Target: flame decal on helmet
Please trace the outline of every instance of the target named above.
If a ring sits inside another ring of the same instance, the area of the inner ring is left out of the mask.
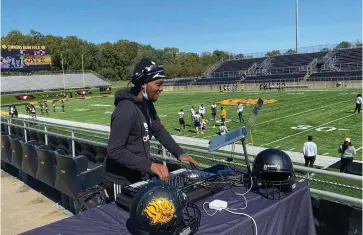
[[[173,217],[175,213],[175,207],[173,203],[167,199],[165,198],[154,198],[153,200],[149,202],[144,210],[144,213],[151,219],[151,223],[154,224],[164,224],[170,221]]]

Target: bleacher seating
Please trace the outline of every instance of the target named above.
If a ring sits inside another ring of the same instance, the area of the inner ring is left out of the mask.
[[[260,64],[265,58],[255,58],[253,59],[248,59],[234,60],[230,60],[226,61],[214,71],[215,75],[212,74],[212,77],[215,77],[220,74],[223,74],[223,72],[234,71],[245,71],[249,69],[254,63]]]
[[[234,83],[239,81],[243,81],[243,83],[280,80],[289,81],[298,81],[303,80],[307,72],[308,65],[316,58],[317,60],[317,67],[306,81],[319,80],[362,80],[362,48],[354,48],[352,49],[345,49],[335,50],[333,54],[334,64],[336,71],[326,67],[322,68],[326,59],[323,58],[328,53],[327,51],[321,52],[284,55],[271,57],[269,66],[264,72],[262,69],[263,62],[267,57],[248,59],[237,59],[224,61],[221,65],[216,67],[214,71],[209,71],[209,76],[197,79],[173,79],[163,84],[167,86],[195,85],[222,84]],[[255,62],[257,65],[254,73],[246,73]]]
[[[199,85],[207,84],[211,83],[218,84],[229,83],[236,82],[242,79],[241,77],[228,77],[224,78],[202,78],[197,80],[194,84]]]
[[[295,74],[279,74],[263,75],[251,77],[246,78],[243,82],[244,83],[264,81],[268,80],[272,82],[275,81],[277,82],[282,80],[287,81],[298,81],[302,80],[305,74],[303,73],[299,73]]]
[[[358,71],[332,71],[326,72],[314,73],[306,80],[310,81],[314,80],[317,81],[321,80],[321,81],[340,80],[362,80],[362,70]]]
[[[327,52],[319,52],[317,53],[295,54],[288,55],[284,55],[272,57],[272,64],[271,68],[296,67],[305,66],[306,66],[315,58],[323,58],[326,53]]]
[[[346,49],[338,50],[336,54],[335,55],[338,59],[338,64],[354,63],[358,63],[362,64],[362,48],[354,48],[352,49]]]
[[[80,73],[76,74],[64,74],[64,83],[62,74],[44,75],[35,75],[13,76],[6,76],[1,77],[1,93],[11,93],[20,92],[35,91],[54,90],[58,90],[63,89],[65,84],[65,88],[76,87],[83,87],[83,75]],[[100,87],[109,86],[110,84],[99,77],[92,73],[84,73],[84,83],[86,86],[91,88],[96,87]]]
[[[190,83],[196,79],[197,78],[174,78],[176,79],[172,79],[166,80],[164,81],[163,85],[168,86],[177,86],[186,85]]]

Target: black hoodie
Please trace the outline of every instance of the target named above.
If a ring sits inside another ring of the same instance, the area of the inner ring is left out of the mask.
[[[148,177],[148,173],[151,173],[150,169],[152,162],[150,158],[150,140],[153,135],[171,154],[178,158],[184,152],[162,125],[152,102],[140,100],[137,96],[138,91],[134,88],[128,88],[118,91],[115,95],[115,102],[114,100],[115,109],[111,117],[111,130],[108,143],[107,152],[107,156],[105,162],[105,171],[103,175],[106,180],[122,185],[128,185],[144,179]]]

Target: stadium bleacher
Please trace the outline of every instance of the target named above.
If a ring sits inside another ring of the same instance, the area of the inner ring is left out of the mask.
[[[355,48],[351,49],[348,49],[338,50],[336,54],[337,59],[338,57],[338,62],[339,64],[354,63],[358,63],[362,64],[362,48]]]
[[[313,73],[307,80],[307,81],[318,80],[322,81],[333,80],[362,80],[362,70],[358,70],[356,71],[331,71],[327,72]]]
[[[208,72],[208,76],[197,79],[195,78],[185,79],[172,79],[163,84],[167,86],[200,85],[215,84],[228,84],[243,81],[243,83],[280,80],[287,81],[299,81],[305,79],[308,81],[347,80],[362,80],[362,48],[357,48],[334,50],[328,55],[328,51],[309,53],[284,55],[249,59],[237,59],[227,60],[222,63],[213,70]],[[315,68],[309,76],[304,78],[307,73],[307,69],[309,65],[315,58],[319,68]],[[324,64],[330,56],[334,58],[333,63],[335,70],[333,70],[328,66],[324,67]],[[256,63],[255,72],[251,73],[246,72]],[[265,61],[269,63],[264,64]]]
[[[110,84],[101,78],[92,73],[84,73],[84,84],[83,81],[83,75],[81,73],[77,73],[73,74],[65,74],[63,82],[63,74],[43,75],[37,75],[11,76],[5,76],[1,77],[1,94],[11,93],[35,91],[54,90],[58,90],[66,88],[75,87],[83,87],[85,83],[85,85],[90,88],[95,88],[100,87],[109,86]]]
[[[272,64],[273,64],[271,68],[293,67],[307,66],[314,58],[323,58],[326,53],[327,52],[319,52],[315,53],[298,54],[284,55],[272,57]]]
[[[223,74],[223,72],[234,71],[246,71],[255,63],[259,64],[260,63],[265,59],[263,58],[256,58],[252,59],[248,59],[234,60],[230,60],[226,61],[219,66],[211,75],[211,77],[216,77],[218,73],[219,74]]]

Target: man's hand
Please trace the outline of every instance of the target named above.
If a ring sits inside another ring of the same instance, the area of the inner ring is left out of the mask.
[[[198,163],[194,160],[193,159],[190,155],[184,154],[179,157],[179,161],[184,162],[189,162],[190,166],[193,168],[198,168],[200,166],[199,163]]]
[[[163,181],[167,181],[168,179],[168,168],[162,164],[156,163],[153,162],[151,166],[151,172],[159,176],[160,180]]]

